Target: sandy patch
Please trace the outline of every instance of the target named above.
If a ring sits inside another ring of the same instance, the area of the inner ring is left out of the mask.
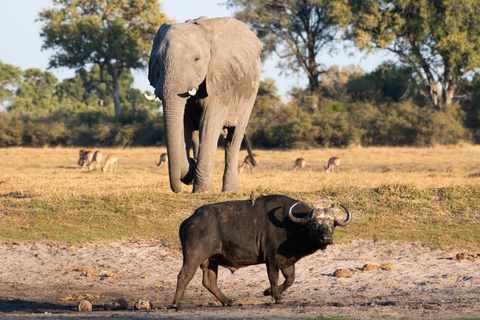
[[[81,313],[85,317],[172,318],[268,318],[273,319],[330,316],[344,316],[356,319],[376,319],[381,317],[439,319],[466,317],[480,317],[480,258],[475,258],[475,253],[467,253],[464,259],[457,259],[458,252],[448,252],[430,249],[417,244],[389,242],[358,241],[332,245],[324,252],[318,252],[296,263],[296,283],[284,293],[284,305],[272,304],[271,298],[263,296],[263,291],[269,286],[264,264],[241,269],[233,274],[222,268],[219,272],[219,288],[229,297],[235,300],[234,306],[225,308],[201,285],[201,271],[198,272],[186,290],[184,301],[185,310],[179,313],[167,308],[173,301],[177,276],[182,264],[181,252],[166,248],[161,241],[132,240],[77,245],[73,246],[41,242],[24,243],[6,242],[0,243],[0,317],[78,317],[78,303],[88,299],[93,305],[93,312]],[[103,305],[112,303],[123,297],[128,303],[128,309],[121,311],[104,311]],[[140,300],[150,301],[154,308],[150,311],[133,311],[133,304]],[[334,277],[334,271],[346,268],[351,274],[346,277]]]

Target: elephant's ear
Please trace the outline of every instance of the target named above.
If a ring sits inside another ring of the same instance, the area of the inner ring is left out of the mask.
[[[171,26],[171,24],[166,23],[162,24],[157,32],[153,42],[152,49],[150,53],[149,62],[149,69],[148,78],[150,83],[152,87],[156,88],[158,80],[160,76],[160,68],[156,56],[159,54],[160,46],[167,31]]]
[[[259,58],[261,53],[262,45],[255,35],[245,24],[234,18],[216,18],[212,19],[201,19],[195,23],[206,27],[211,36],[211,58],[206,77],[206,86],[207,94],[211,96],[217,95],[229,89],[245,76],[249,74],[254,74],[259,67]]]

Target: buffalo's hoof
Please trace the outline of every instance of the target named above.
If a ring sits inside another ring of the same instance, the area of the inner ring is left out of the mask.
[[[264,296],[270,296],[271,294],[271,288],[267,288],[269,289],[266,289],[263,293]]]
[[[174,304],[170,306],[169,309],[175,309],[178,313],[178,311],[182,311],[183,310],[183,306],[180,304]]]

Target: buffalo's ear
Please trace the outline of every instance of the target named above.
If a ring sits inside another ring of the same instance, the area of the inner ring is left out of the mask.
[[[200,25],[205,27],[207,31],[207,35],[211,36],[211,58],[206,77],[206,88],[208,95],[213,96],[217,95],[229,89],[245,76],[259,72],[259,61],[262,45],[253,32],[243,23],[233,18],[215,18],[213,19],[203,19],[197,22]]]
[[[149,59],[149,67],[148,78],[150,83],[152,87],[156,88],[158,80],[160,77],[161,68],[160,67],[157,59],[157,55],[159,54],[160,47],[166,33],[172,24],[164,23],[159,28],[154,39]]]

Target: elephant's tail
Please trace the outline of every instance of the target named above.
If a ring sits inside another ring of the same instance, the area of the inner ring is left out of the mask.
[[[255,167],[258,165],[257,162],[254,157],[253,154],[250,141],[249,140],[245,132],[244,137],[245,143],[247,150],[248,153],[251,161],[252,166]]]

